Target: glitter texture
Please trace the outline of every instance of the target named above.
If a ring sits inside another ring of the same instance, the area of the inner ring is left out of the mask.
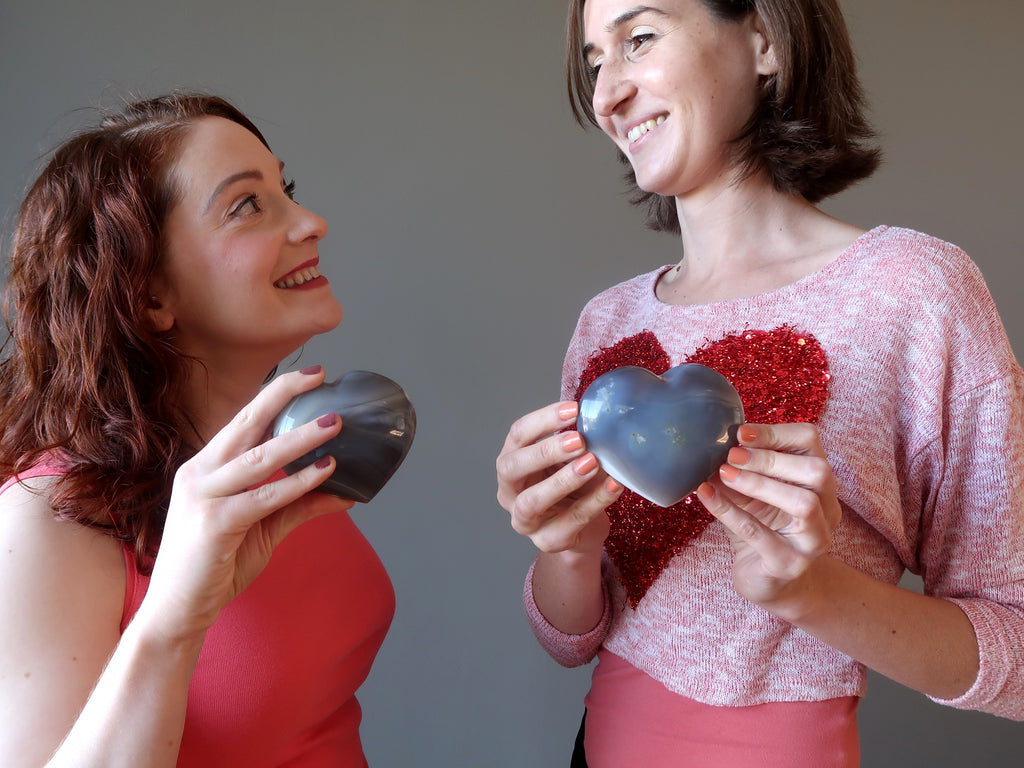
[[[685,362],[702,364],[719,372],[729,380],[741,397],[747,423],[770,423],[815,422],[824,408],[830,376],[825,352],[813,336],[782,325],[771,331],[747,330],[708,343],[688,357]],[[703,531],[714,518],[693,493],[672,507],[662,508],[627,489],[607,510],[612,525],[605,547],[618,572],[631,605],[635,608],[672,557]],[[669,357],[653,332],[644,331],[595,352],[588,360],[575,394],[577,402],[591,382],[599,376],[623,365],[640,366],[660,375],[670,368]]]

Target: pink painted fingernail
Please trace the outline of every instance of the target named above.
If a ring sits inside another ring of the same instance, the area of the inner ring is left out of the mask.
[[[323,369],[321,365],[315,365],[304,368],[299,372],[306,375],[314,375],[320,373]]]
[[[715,489],[710,483],[704,482],[696,490],[699,497],[711,500],[715,495]]]
[[[581,476],[586,475],[594,471],[597,467],[597,461],[593,454],[588,453],[576,460],[574,464],[575,471]]]
[[[738,432],[738,437],[741,442],[749,443],[756,441],[757,437],[757,430],[752,426],[748,424],[744,424],[739,427]]]
[[[563,449],[567,452],[574,452],[583,446],[583,442],[581,436],[575,432],[569,432],[563,436],[562,441]]]
[[[719,472],[723,478],[729,481],[735,480],[740,475],[740,470],[728,464],[725,464],[720,467]]]
[[[322,416],[317,419],[317,425],[323,428],[333,427],[337,423],[339,416],[334,413],[329,413]]]
[[[578,413],[578,405],[574,402],[569,403],[563,403],[558,409],[558,414],[561,419],[567,421],[575,418]]]
[[[605,488],[608,492],[613,494],[617,494],[624,490],[624,486],[613,478],[609,477],[605,483]]]
[[[329,455],[321,458],[315,462],[315,467],[319,469],[323,469],[328,467],[331,462],[331,458]]]
[[[750,450],[742,447],[732,447],[728,454],[728,460],[731,464],[743,466],[748,463],[752,455]]]

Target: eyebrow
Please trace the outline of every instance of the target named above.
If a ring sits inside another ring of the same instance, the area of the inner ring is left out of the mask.
[[[668,16],[666,12],[659,9],[648,6],[637,6],[622,13],[605,26],[605,31],[610,34],[623,25],[641,15],[648,12],[663,16]],[[582,53],[585,59],[596,47],[593,43],[586,43],[583,48]]]
[[[210,210],[222,192],[231,185],[239,181],[249,179],[261,181],[265,178],[261,171],[253,169],[239,172],[228,176],[219,183],[211,195],[203,211],[204,214]],[[280,161],[280,167],[283,173],[284,163]]]

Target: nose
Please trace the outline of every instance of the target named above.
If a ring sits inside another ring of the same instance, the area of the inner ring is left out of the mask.
[[[312,241],[316,242],[326,236],[329,228],[325,219],[308,209],[296,203],[293,209],[294,218],[289,231],[289,237],[294,242]]]
[[[624,74],[621,63],[608,61],[600,68],[594,88],[592,103],[595,114],[601,117],[610,117],[621,109],[622,105],[636,93],[636,85]]]

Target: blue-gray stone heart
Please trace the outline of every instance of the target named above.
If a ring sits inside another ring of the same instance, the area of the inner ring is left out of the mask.
[[[669,507],[683,499],[711,476],[726,459],[729,449],[737,444],[736,433],[744,418],[742,402],[736,390],[723,375],[703,365],[688,362],[670,369],[660,376],[638,366],[623,366],[601,375],[590,384],[580,399],[577,427],[587,446],[609,475],[644,498],[662,507]]]
[[[415,411],[405,392],[397,383],[382,375],[367,371],[350,371],[334,382],[327,382],[294,398],[275,420],[273,434],[277,436],[328,413],[336,413],[342,417],[342,428],[339,435],[284,467],[285,472],[293,473],[329,454],[337,460],[333,474],[317,489],[351,500],[367,503],[382,489],[404,460],[410,449],[415,435],[416,417]]]

